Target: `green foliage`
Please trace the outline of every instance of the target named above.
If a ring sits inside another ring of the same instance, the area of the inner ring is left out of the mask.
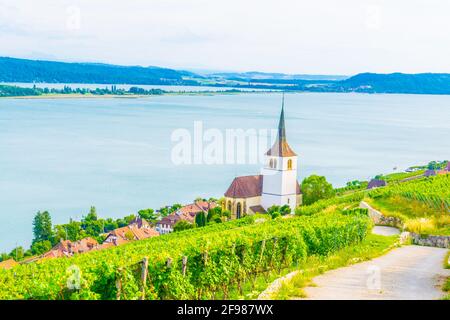
[[[227,210],[221,210],[223,209],[219,206],[216,207],[208,210],[207,218],[207,222],[208,224],[213,223],[221,223],[227,219],[229,219],[231,217],[231,213]]]
[[[206,226],[207,220],[204,212],[201,212],[197,214],[195,218],[195,222],[197,227],[202,227]]]
[[[384,198],[396,196],[400,196],[412,200],[416,200],[422,202],[428,206],[442,212],[450,212],[450,174],[445,175],[441,175],[404,182],[405,183],[391,185],[387,187],[375,189],[368,193],[371,198],[375,198],[380,197]]]
[[[269,207],[267,211],[268,214],[274,219],[280,216],[283,216],[291,213],[291,209],[288,205],[278,206],[274,205],[270,207]]]
[[[1,253],[0,256],[0,262],[5,261],[11,258],[10,257],[7,253]]]
[[[121,299],[136,299],[140,294],[140,261],[147,256],[149,263],[148,268],[147,299],[201,299],[210,298],[218,290],[227,292],[231,286],[268,270],[284,268],[304,261],[309,254],[326,255],[350,244],[360,242],[371,228],[371,221],[366,217],[334,213],[274,220],[256,223],[254,217],[250,216],[228,222],[177,232],[100,251],[94,251],[68,258],[46,260],[36,263],[18,266],[11,270],[0,270],[0,282],[2,286],[0,293],[0,299],[114,299],[117,293],[116,284],[119,279],[122,284]],[[64,289],[68,278],[67,268],[74,265],[81,270],[81,289],[74,293]],[[183,256],[187,257],[186,275],[182,273]]]
[[[176,232],[182,231],[194,228],[194,225],[184,220],[180,220],[176,222],[173,228],[173,231]]]
[[[347,209],[342,211],[342,214],[347,215],[357,215],[364,216],[368,217],[368,209],[366,208],[355,208],[351,209]]]
[[[318,200],[330,198],[334,196],[334,190],[331,184],[327,182],[326,178],[324,176],[312,175],[302,181],[303,204],[308,205],[312,204]]]
[[[330,207],[359,203],[360,201],[364,199],[365,193],[363,192],[356,192],[347,195],[320,200],[316,202],[311,205],[305,205],[297,207],[295,210],[296,215],[312,215],[320,212]]]
[[[25,251],[23,247],[19,246],[15,248],[9,253],[9,257],[12,258],[16,261],[22,261],[25,257]]]
[[[33,232],[34,236],[33,243],[36,242],[45,241],[47,240],[52,241],[53,239],[52,223],[50,214],[46,211],[42,212],[39,211],[35,216],[33,222]]]
[[[416,170],[418,171],[410,172],[401,172],[388,174],[381,177],[382,180],[385,180],[388,184],[396,182],[402,182],[402,180],[409,178],[418,177],[422,175],[426,171],[424,170]]]
[[[180,204],[173,204],[172,206],[168,206],[160,208],[158,212],[161,217],[165,217],[170,214],[175,212],[181,208],[183,206]]]
[[[342,195],[347,193],[352,192],[363,190],[367,188],[369,182],[365,181],[354,180],[354,181],[347,182],[346,186],[344,187],[336,188],[335,191],[336,195]]]
[[[33,243],[31,247],[31,252],[35,255],[40,255],[48,251],[52,248],[52,244],[50,241],[46,240],[42,241]]]
[[[152,223],[155,223],[158,219],[158,215],[153,211],[155,210],[148,208],[150,209],[146,209],[140,210],[138,212],[139,217],[148,221]]]

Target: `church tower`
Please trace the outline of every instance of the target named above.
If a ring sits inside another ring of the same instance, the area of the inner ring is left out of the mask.
[[[267,152],[265,156],[265,165],[263,169],[263,178],[261,200],[261,205],[265,210],[274,205],[282,206],[286,204],[290,206],[293,213],[296,206],[301,204],[301,199],[300,188],[297,181],[297,155],[291,148],[287,142],[284,115],[284,94],[283,96],[281,113],[278,128],[277,138],[273,146]]]

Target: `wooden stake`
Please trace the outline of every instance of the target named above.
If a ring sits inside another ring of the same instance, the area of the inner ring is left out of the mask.
[[[187,256],[183,256],[182,261],[182,273],[184,277],[186,275],[187,263]]]
[[[122,283],[122,278],[121,280],[122,272],[122,268],[119,268],[118,271],[118,276],[116,280],[116,285],[117,291],[116,296],[116,300],[120,300],[121,299]]]
[[[148,271],[148,259],[149,258],[145,257],[142,262],[141,278],[142,286],[141,293],[142,291],[141,300],[145,300],[145,292],[147,279]]]
[[[262,241],[261,250],[259,262],[261,262],[263,257],[264,249],[265,251],[266,240],[264,240]]]

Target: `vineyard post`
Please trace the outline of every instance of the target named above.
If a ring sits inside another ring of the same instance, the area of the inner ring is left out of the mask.
[[[167,257],[166,266],[167,268],[171,268],[172,263],[172,259],[169,257],[168,259]]]
[[[263,240],[261,246],[261,251],[260,256],[259,263],[261,263],[263,256],[265,248],[266,242],[266,240]]]
[[[286,238],[285,244],[283,248],[282,255],[281,263],[280,263],[278,272],[280,273],[282,268],[285,264],[287,248],[288,248],[288,242]]]
[[[116,296],[116,300],[120,300],[121,299],[122,283],[122,268],[118,268],[117,273],[116,285],[117,291]]]
[[[274,243],[273,244],[273,248],[270,261],[270,268],[274,267],[273,266],[273,257],[274,257],[277,244],[278,238],[276,237],[274,238],[273,239]]]
[[[147,279],[148,271],[148,258],[146,257],[145,256],[142,262],[141,278],[142,286],[142,291],[141,300],[144,300],[145,298],[145,292]]]
[[[187,263],[187,258],[188,260],[187,256],[183,256],[182,261],[182,273],[184,277],[186,275]]]

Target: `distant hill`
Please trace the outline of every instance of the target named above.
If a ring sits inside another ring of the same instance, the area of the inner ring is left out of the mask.
[[[340,75],[319,75],[297,74],[271,73],[253,71],[251,72],[247,72],[239,73],[233,72],[213,73],[208,75],[211,77],[221,78],[228,79],[242,79],[246,81],[255,80],[335,80],[343,80],[348,78],[348,76]]]
[[[333,84],[332,87],[338,91],[355,92],[380,93],[400,93],[423,94],[450,94],[450,74],[438,73],[405,74],[401,73],[384,74],[366,73],[361,73],[350,78]]]
[[[237,88],[317,92],[347,92],[380,93],[433,94],[450,94],[450,74],[438,73],[407,74],[399,73],[385,74],[363,73],[350,77],[339,75],[318,75],[253,72],[232,72],[203,74],[201,75],[191,72],[158,67],[123,66],[95,63],[73,63],[20,59],[4,57],[0,57],[0,82],[28,82],[103,84],[161,85],[179,85],[229,87]],[[11,89],[2,88],[3,94],[10,94]]]
[[[87,63],[71,63],[47,61],[19,59],[4,57],[0,57],[0,82],[37,82],[60,83],[87,83],[110,84],[186,84],[182,77],[192,74],[185,71],[178,71],[166,68],[133,66],[121,66],[105,64]]]

